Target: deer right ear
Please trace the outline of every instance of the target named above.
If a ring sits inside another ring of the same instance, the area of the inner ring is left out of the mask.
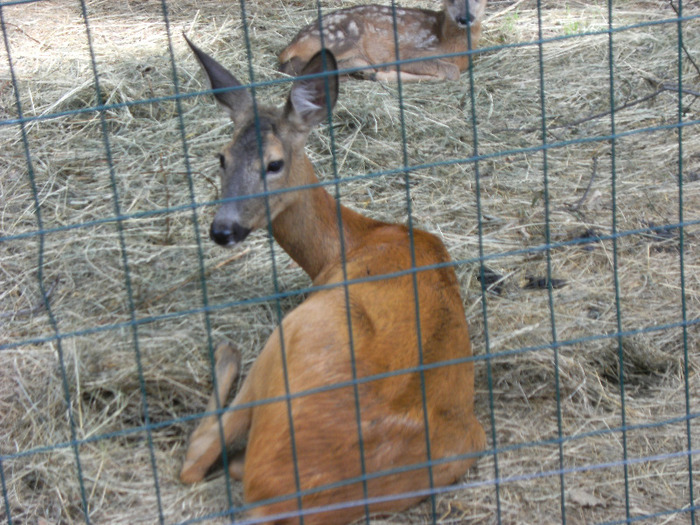
[[[288,109],[296,118],[300,124],[310,129],[327,118],[328,110],[332,110],[337,101],[338,93],[338,84],[337,63],[332,53],[327,50],[322,50],[312,57],[303,69],[300,76],[313,75],[319,75],[325,72],[332,72],[332,74],[305,79],[296,80],[293,84],[289,98]]]
[[[196,57],[206,75],[209,84],[212,89],[229,88],[238,87],[242,85],[230,72],[208,55],[196,46],[183,33],[183,36]],[[213,94],[216,100],[230,115],[236,125],[240,119],[252,106],[253,101],[251,96],[247,89],[237,89],[235,90],[225,91]]]

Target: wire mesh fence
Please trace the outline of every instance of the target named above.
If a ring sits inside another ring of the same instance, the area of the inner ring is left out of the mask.
[[[489,439],[476,464],[458,483],[421,492],[426,501],[400,513],[365,517],[372,523],[696,523],[698,402],[700,139],[697,99],[700,95],[700,6],[695,2],[568,2],[491,0],[487,6],[483,38],[458,81],[414,83],[344,80],[332,121],[311,133],[307,149],[321,182],[341,203],[376,219],[410,224],[438,235],[450,253],[462,295],[474,351],[476,411]],[[182,31],[254,89],[260,103],[283,102],[292,80],[277,73],[277,53],[321,12],[356,4],[187,1],[108,3],[32,1],[0,2],[4,57],[1,83],[0,246],[2,261],[0,303],[0,481],[3,499],[0,514],[6,523],[207,523],[242,522],[255,504],[243,501],[240,484],[221,472],[196,485],[182,485],[178,477],[190,431],[205,413],[212,382],[214,345],[226,337],[243,351],[244,376],[275,326],[317,288],[264,231],[230,252],[207,241],[210,217],[220,203],[215,154],[231,136],[232,124],[215,108]],[[441,8],[425,3],[403,2],[402,7]],[[375,500],[370,499],[346,503],[366,508]],[[418,362],[408,372],[429,371]]]

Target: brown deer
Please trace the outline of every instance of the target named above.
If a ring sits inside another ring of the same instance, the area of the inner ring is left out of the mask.
[[[305,524],[345,524],[365,514],[364,497],[383,499],[367,505],[371,512],[396,511],[407,507],[426,497],[410,493],[435,488],[459,481],[485,445],[485,434],[473,411],[473,368],[469,337],[458,283],[443,243],[431,233],[370,219],[341,205],[320,185],[304,149],[309,130],[326,119],[338,96],[338,78],[332,53],[315,55],[301,72],[305,75],[327,75],[295,80],[284,108],[256,106],[247,88],[216,92],[215,99],[231,114],[235,127],[234,139],[220,152],[222,196],[231,200],[220,205],[211,226],[210,237],[221,246],[235,246],[253,230],[267,227],[269,215],[274,238],[321,289],[314,291],[286,317],[269,338],[219,424],[215,414],[203,418],[192,435],[180,476],[184,483],[200,482],[221,454],[221,428],[228,448],[245,447],[244,456],[228,464],[232,476],[243,481],[245,502],[255,505],[247,516],[278,524],[297,524],[303,511]],[[223,400],[239,372],[235,352],[225,344],[217,349],[218,396]],[[190,43],[213,88],[241,88],[240,82],[212,58]]]
[[[296,76],[313,55],[322,48],[321,33],[323,37],[323,46],[335,55],[340,69],[364,68],[351,73],[361,78],[383,81],[395,81],[397,77],[397,67],[381,65],[399,60],[423,59],[400,64],[401,81],[440,80],[457,80],[461,72],[468,68],[467,50],[476,48],[481,35],[481,24],[487,0],[443,0],[443,11],[401,8],[395,8],[397,43],[394,31],[394,10],[390,6],[364,5],[343,9],[321,16],[321,32],[318,20],[302,29],[288,46],[279,54],[280,70],[285,73]],[[426,59],[428,57],[460,53],[442,58]]]

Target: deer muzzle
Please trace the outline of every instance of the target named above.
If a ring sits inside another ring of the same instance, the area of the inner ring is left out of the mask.
[[[211,226],[210,231],[210,238],[219,245],[225,247],[232,246],[243,241],[252,230],[243,226],[236,222],[230,223],[221,223],[214,221]]]

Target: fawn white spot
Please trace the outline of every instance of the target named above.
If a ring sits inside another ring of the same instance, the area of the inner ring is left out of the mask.
[[[336,24],[342,23],[345,21],[346,17],[345,15],[337,14],[332,14],[327,17],[327,23],[331,25]]]
[[[415,40],[416,46],[420,48],[426,48],[431,46],[437,43],[437,39],[435,35],[428,30],[424,29],[416,33]]]
[[[359,28],[354,20],[348,24],[348,29],[351,35],[356,36],[358,36],[359,32]]]
[[[334,24],[329,24],[323,31],[324,39],[325,39],[332,43],[338,38],[342,38],[342,34],[337,30],[337,26]]]

